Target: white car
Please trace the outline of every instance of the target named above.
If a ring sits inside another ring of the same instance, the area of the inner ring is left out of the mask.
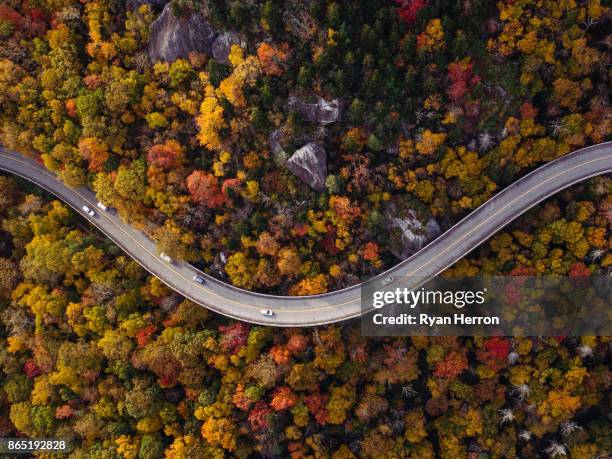
[[[193,277],[193,280],[198,283],[200,284],[204,284],[205,282],[203,278],[199,276],[198,277],[197,275]]]
[[[274,312],[271,310],[267,309],[263,309],[261,310],[260,311],[261,315],[268,317],[270,317],[274,316]]]
[[[98,202],[97,205],[97,207],[104,211],[108,211],[108,206],[107,206],[101,202]]]
[[[172,263],[172,258],[163,252],[162,251],[159,255],[161,259],[169,263]]]
[[[391,275],[381,281],[382,286],[386,286],[395,281],[395,277]]]
[[[85,205],[83,205],[82,208],[82,210],[88,214],[88,215],[93,217],[94,216],[96,215],[94,211],[87,206]]]

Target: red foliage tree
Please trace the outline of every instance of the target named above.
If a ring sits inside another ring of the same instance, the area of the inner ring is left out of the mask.
[[[55,417],[58,419],[66,419],[71,417],[74,415],[74,411],[72,407],[68,404],[64,404],[64,405],[57,407],[55,413]]]
[[[572,265],[568,273],[569,277],[587,277],[591,275],[590,271],[587,266],[580,262],[577,262]]]
[[[33,378],[41,374],[42,373],[41,371],[31,358],[24,363],[23,367],[23,371],[25,375],[29,378]]]
[[[39,8],[31,8],[27,13],[31,20],[36,21],[45,21],[47,20],[47,16],[43,9]]]
[[[443,361],[437,363],[435,371],[435,375],[439,377],[454,378],[468,368],[468,361],[465,355],[457,351],[451,351],[445,358]]]
[[[222,192],[224,196],[229,196],[230,189],[236,192],[237,192],[241,184],[241,180],[236,178],[232,178],[230,179],[226,179],[223,183],[221,188],[221,192]]]
[[[313,415],[316,421],[321,425],[325,425],[329,417],[328,409],[326,409],[326,405],[330,396],[323,394],[313,394],[305,397],[305,403],[308,408]]]
[[[374,261],[378,260],[379,256],[379,247],[376,243],[372,242],[369,242],[365,245],[364,250],[364,259],[367,261]]]
[[[91,90],[94,90],[100,87],[104,84],[104,82],[100,75],[94,74],[90,75],[88,75],[83,78],[83,81],[86,87]]]
[[[336,229],[331,225],[327,225],[327,232],[325,236],[321,242],[321,244],[328,253],[332,255],[336,255],[340,251],[336,245]]]
[[[417,14],[425,7],[427,6],[427,0],[396,0],[394,1],[400,5],[397,11],[399,16],[405,23],[409,25],[413,25],[416,21]]]
[[[151,147],[148,152],[147,159],[148,163],[164,168],[171,168],[177,165],[183,154],[182,148],[178,142],[170,140],[162,144],[158,144]]]
[[[20,15],[19,13],[9,6],[7,5],[0,4],[0,20],[5,20],[10,22],[15,29],[20,30],[24,29],[25,25],[25,18]]]
[[[448,76],[451,82],[451,85],[447,91],[447,94],[452,102],[457,102],[466,94],[468,90],[472,88],[480,82],[480,77],[477,75],[473,75],[473,63],[470,62],[469,57],[460,61],[449,64],[448,69]]]
[[[164,374],[159,377],[159,385],[164,388],[169,388],[175,386],[177,381],[178,375],[178,368],[170,367]]]
[[[534,276],[535,274],[535,269],[532,267],[522,266],[518,266],[516,267],[509,272],[510,276],[515,276],[519,277],[524,276]]]
[[[138,331],[135,336],[137,347],[140,348],[144,347],[150,340],[156,329],[156,327],[151,324],[139,330]]]
[[[42,36],[47,31],[48,27],[48,19],[47,15],[43,9],[39,8],[33,8],[26,11],[27,17],[30,21],[29,28],[29,32],[31,36]]]
[[[224,351],[234,354],[239,351],[242,346],[244,346],[247,340],[249,332],[249,327],[245,324],[241,322],[235,322],[234,324],[226,326],[219,326],[219,331],[221,334],[220,344]]]
[[[510,352],[511,346],[510,342],[503,338],[497,337],[493,337],[485,342],[485,347],[491,356],[499,360],[505,360]]]
[[[310,228],[308,224],[303,223],[299,223],[294,226],[294,229],[296,236],[301,237],[305,236],[308,232]]]
[[[244,388],[244,384],[238,384],[232,399],[233,402],[236,407],[246,412],[250,407],[252,405],[253,401],[246,396]]]
[[[259,401],[250,412],[248,416],[248,419],[251,425],[254,430],[262,430],[267,429],[270,425],[271,419],[273,412],[268,405],[264,402]]]
[[[291,354],[287,347],[280,345],[274,345],[270,350],[270,354],[273,359],[276,363],[280,365],[284,365],[290,362],[291,358]]]
[[[302,353],[307,347],[309,341],[307,337],[299,333],[295,333],[290,336],[286,345],[287,349],[294,355],[298,355]]]
[[[225,195],[221,192],[217,178],[212,174],[199,170],[195,170],[187,179],[187,187],[194,201],[205,205],[210,208],[215,208],[224,204],[226,200]]]
[[[297,397],[289,387],[281,387],[276,390],[272,398],[270,405],[275,411],[280,411],[294,407],[298,401]]]
[[[526,102],[521,105],[520,110],[522,120],[523,119],[534,119],[538,114],[539,110],[532,105],[531,102]]]

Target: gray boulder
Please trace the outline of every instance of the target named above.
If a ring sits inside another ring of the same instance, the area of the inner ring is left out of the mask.
[[[232,45],[244,46],[236,32],[224,32],[219,34],[212,45],[212,55],[214,60],[220,63],[226,64],[230,64],[228,57],[230,53]]]
[[[312,142],[297,150],[286,162],[287,167],[291,172],[316,191],[324,191],[327,171],[326,158],[326,151],[318,144]]]
[[[284,138],[284,132],[283,128],[278,128],[271,132],[269,137],[269,141],[270,151],[272,152],[274,161],[277,166],[281,167],[286,164],[287,156],[281,144]]]
[[[292,95],[289,98],[288,105],[290,110],[299,113],[306,121],[324,124],[328,124],[340,120],[341,116],[341,103],[340,99],[335,99],[328,101],[318,96],[316,103],[307,103]]]
[[[417,252],[429,242],[439,236],[441,230],[439,225],[434,218],[430,218],[425,225],[418,217],[417,213],[413,210],[409,210],[401,218],[387,214],[391,238],[391,250],[394,255],[400,259],[405,259]]]
[[[269,144],[271,151],[275,154],[283,150],[281,145],[281,141],[283,138],[284,133],[282,128],[278,128],[270,133],[269,138]]]
[[[187,17],[175,17],[171,4],[167,4],[160,15],[150,26],[150,40],[148,48],[149,56],[153,62],[161,61],[172,62],[180,58],[187,58],[191,52],[211,54],[213,44],[218,34],[207,22],[200,12],[193,12]]]

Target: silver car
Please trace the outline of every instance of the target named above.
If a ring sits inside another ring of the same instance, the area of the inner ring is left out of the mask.
[[[88,215],[92,217],[96,215],[94,211],[87,206],[85,205],[83,205],[82,208],[82,210],[88,214]]]
[[[204,284],[205,282],[203,278],[199,276],[198,277],[197,275],[193,277],[193,280],[198,283],[200,284]]]
[[[169,263],[172,263],[172,258],[163,252],[162,251],[159,255],[161,259]]]
[[[386,286],[390,284],[395,281],[395,278],[392,274],[381,281],[382,286]]]
[[[260,309],[260,314],[267,317],[271,317],[274,316],[274,312],[272,310],[266,309],[262,309],[261,311]]]

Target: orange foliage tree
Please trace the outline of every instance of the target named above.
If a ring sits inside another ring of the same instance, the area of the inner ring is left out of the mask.
[[[281,75],[284,71],[283,64],[288,58],[290,54],[289,44],[283,43],[277,47],[273,47],[264,42],[259,47],[257,50],[257,55],[264,71],[268,75]]]

